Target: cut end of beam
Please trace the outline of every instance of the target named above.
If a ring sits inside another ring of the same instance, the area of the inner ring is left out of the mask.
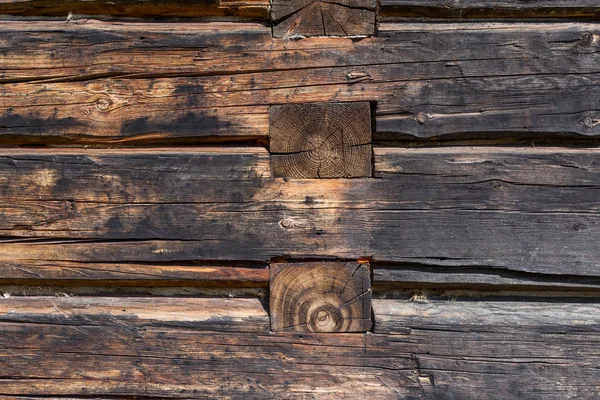
[[[365,332],[371,329],[371,287],[369,265],[352,262],[310,262],[308,263],[279,263],[271,264],[270,308],[271,318],[271,330],[278,331],[331,333],[354,332]]]
[[[377,4],[376,0],[272,0],[271,18],[273,22],[273,37],[288,38],[294,38],[312,36],[353,36],[374,35]]]
[[[273,106],[270,111],[270,129],[271,157],[273,176],[277,177],[298,178],[347,178],[370,177],[372,173],[372,152],[371,111],[369,102],[357,102],[353,103],[324,103],[292,104]]]

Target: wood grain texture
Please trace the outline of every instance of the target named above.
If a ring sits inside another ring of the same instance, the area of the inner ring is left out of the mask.
[[[372,0],[273,0],[271,8],[271,18],[273,22],[273,37],[344,36],[373,35],[375,31],[377,0]]]
[[[347,178],[370,177],[372,173],[372,124],[370,102],[358,103],[323,103],[291,104],[270,107],[270,130],[269,134],[272,171],[274,177],[303,178]]]
[[[69,13],[75,15],[70,20],[75,22],[90,15],[96,15],[115,17],[165,18],[186,18],[219,17],[268,20],[269,16],[269,2],[265,0],[167,0],[159,1],[141,0],[0,0],[0,14],[15,16],[57,16],[66,18]]]
[[[365,332],[371,329],[371,287],[370,270],[367,264],[332,262],[309,262],[305,263],[271,263],[270,268],[270,307],[271,329],[276,332],[309,332],[328,333]]]
[[[0,74],[0,133],[3,143],[54,141],[116,142],[178,140],[268,140],[268,105],[286,103],[377,101],[375,141],[524,138],[543,139],[562,138],[597,139],[600,131],[600,105],[594,91],[600,82],[597,73],[600,43],[597,25],[580,23],[528,24],[475,23],[463,24],[381,24],[379,36],[357,40],[341,38],[273,39],[268,28],[260,25],[237,23],[174,24],[114,23],[92,21],[82,24],[19,21],[0,25],[0,51],[3,55]]]
[[[373,305],[376,318],[374,341],[387,343],[396,350],[403,348],[412,350],[412,359],[418,367],[418,378],[424,391],[421,397],[426,399],[449,398],[474,398],[495,399],[518,398],[560,399],[574,397],[590,399],[597,397],[600,392],[599,373],[595,367],[597,353],[592,347],[599,338],[598,303],[576,303],[563,299],[555,302],[533,301],[429,301],[425,303],[402,301],[375,300]]]
[[[41,260],[30,260],[27,264],[16,268],[9,267],[4,271],[8,273],[0,278],[0,285],[66,285],[71,286],[100,285],[124,287],[141,286],[152,286],[171,287],[175,286],[196,287],[268,287],[269,273],[268,267],[246,263],[236,264],[202,263],[198,264],[176,265],[153,263],[84,263],[61,261],[49,262]]]
[[[366,346],[368,337],[363,334],[274,334],[269,330],[267,313],[257,299],[171,299],[163,300],[151,298],[22,298],[12,297],[8,299],[0,298],[0,353],[3,365],[0,380],[0,396],[139,396],[158,398],[204,398],[209,397],[259,399],[294,398],[300,397],[341,398],[368,390],[375,399],[385,399],[395,391],[381,383],[380,378],[401,385],[400,393],[415,395],[419,393],[418,383],[412,371],[395,371],[380,367],[390,361],[380,359],[377,351],[371,353]],[[403,360],[402,364],[411,365],[410,360]]]
[[[600,392],[597,382],[599,310],[597,303],[573,303],[502,301],[433,301],[418,303],[396,300],[374,300],[374,308],[378,323],[375,334],[357,334],[273,333],[269,331],[267,314],[258,299],[212,299],[100,298],[12,297],[0,300],[0,353],[3,363],[0,392],[3,397],[15,396],[48,397],[141,396],[153,398],[204,398],[208,397],[264,399],[309,397],[323,399],[367,397],[375,399],[403,398],[426,399],[449,398],[595,399]]]
[[[597,1],[593,0],[497,0],[490,1],[477,0],[381,0],[380,16],[383,20],[404,17],[455,18],[590,18],[600,18],[600,7]]]
[[[267,262],[273,257],[359,259],[370,256],[375,262],[412,263],[436,266],[470,267],[573,276],[600,276],[600,266],[596,242],[599,227],[596,191],[599,184],[597,149],[459,147],[418,149],[375,148],[375,179],[286,179],[270,177],[269,156],[265,150],[248,148],[174,148],[158,150],[7,149],[0,152],[0,187],[2,218],[0,222],[2,277],[19,276],[37,263],[169,263],[209,260],[241,260]]]
[[[400,289],[437,290],[462,290],[470,292],[477,291],[518,291],[531,294],[539,294],[538,291],[565,291],[595,293],[600,289],[600,280],[594,276],[583,276],[563,274],[557,275],[506,270],[490,267],[473,267],[424,265],[415,263],[393,264],[380,263],[372,265],[373,273],[373,285],[375,289],[388,290]]]

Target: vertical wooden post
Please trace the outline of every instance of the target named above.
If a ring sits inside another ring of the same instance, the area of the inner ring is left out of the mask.
[[[270,290],[270,303],[271,327],[273,331],[318,332],[326,333],[337,332],[366,332],[372,327],[371,312],[371,289],[370,270],[367,264],[352,262],[311,262],[307,263],[271,263]]]

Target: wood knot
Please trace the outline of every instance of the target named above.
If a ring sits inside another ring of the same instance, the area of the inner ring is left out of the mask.
[[[417,114],[416,119],[419,124],[424,124],[427,122],[427,118],[428,119],[426,114],[422,112],[421,112]]]
[[[596,118],[586,117],[582,122],[582,123],[586,128],[590,129],[595,127],[600,124],[600,119]]]
[[[370,177],[372,172],[371,123],[370,102],[357,102],[355,103],[326,103],[292,104],[271,107],[270,120],[270,145],[273,176],[278,177],[301,178],[343,178]]]
[[[368,265],[355,263],[323,262],[311,262],[309,263],[273,263],[270,268],[271,272],[270,297],[271,327],[275,331],[316,332],[326,333],[339,332],[364,332],[371,328],[371,304],[370,273]]]
[[[580,43],[584,46],[589,46],[593,44],[594,40],[594,35],[588,32],[585,32],[581,34],[580,39]]]
[[[352,84],[366,81],[370,81],[373,80],[372,76],[367,72],[360,71],[358,72],[353,71],[346,74],[346,78],[348,82]]]
[[[280,226],[286,229],[288,229],[292,227],[293,226],[293,222],[289,219],[285,219],[281,221],[280,222]]]
[[[96,101],[96,106],[99,110],[104,111],[108,110],[112,104],[112,103],[109,99],[105,98],[101,98]]]

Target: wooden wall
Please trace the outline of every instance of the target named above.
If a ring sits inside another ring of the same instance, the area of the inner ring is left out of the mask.
[[[430,399],[597,399],[600,395],[600,245],[600,23],[600,4],[594,0],[453,0],[272,0],[0,0],[0,397],[9,399],[220,398],[243,399],[319,398]],[[331,305],[335,310],[309,317],[308,304]],[[326,303],[334,291],[339,305]]]

